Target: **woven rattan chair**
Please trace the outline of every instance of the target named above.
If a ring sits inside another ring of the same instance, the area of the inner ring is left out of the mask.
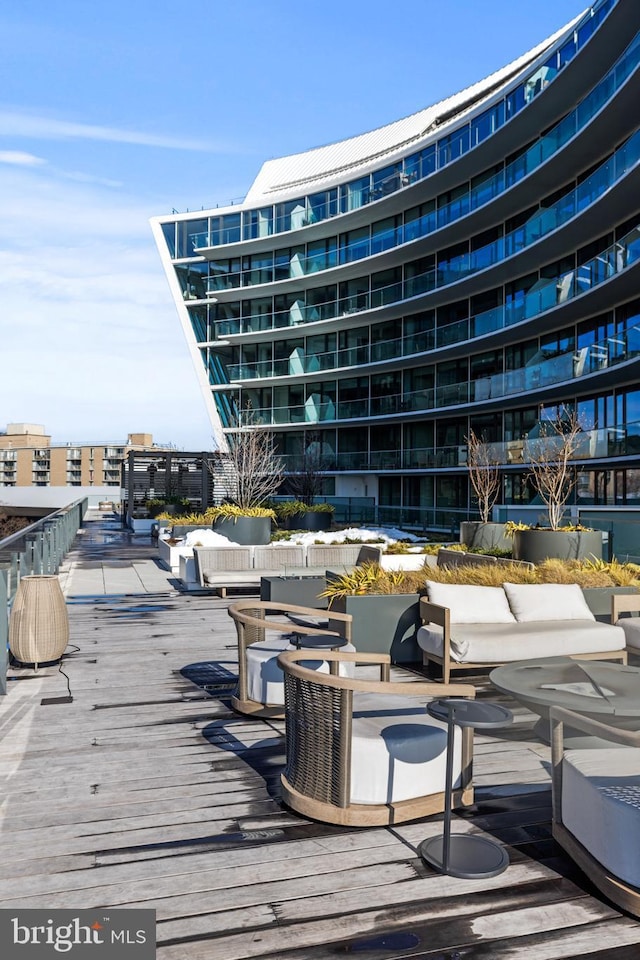
[[[356,649],[350,644],[352,616],[347,614],[331,615],[337,624],[337,629],[329,630],[326,626],[313,626],[325,611],[286,603],[247,599],[233,603],[227,611],[235,622],[238,642],[238,687],[230,702],[236,711],[257,717],[283,718],[284,714],[284,676],[277,660],[280,653],[288,649],[295,649],[291,643],[292,635],[334,635],[338,646],[347,640],[346,651]],[[324,662],[319,668],[328,671],[329,667]],[[290,614],[295,618],[295,623],[286,616]]]
[[[475,689],[467,684],[448,685],[419,682],[389,682],[390,657],[386,654],[330,652],[323,655],[333,668],[329,674],[310,669],[310,661],[319,654],[296,650],[280,654],[279,661],[285,673],[286,734],[286,768],[281,778],[284,802],[302,815],[325,822],[354,826],[366,826],[399,823],[444,811],[447,735],[446,725],[430,717],[425,708],[426,701],[443,695],[474,697]],[[472,730],[455,728],[454,773],[454,805],[473,803],[471,780]],[[336,668],[355,663],[379,666],[381,680],[368,680],[338,675]]]

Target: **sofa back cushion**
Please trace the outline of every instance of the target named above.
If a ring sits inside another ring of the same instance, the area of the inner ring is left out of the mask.
[[[433,581],[427,581],[428,599],[432,602],[450,609],[450,622],[454,624],[475,623],[514,623],[515,618],[509,606],[504,590],[500,587],[442,583]]]
[[[581,588],[578,584],[520,584],[504,583],[504,589],[511,611],[518,622],[573,620],[596,620],[587,604]]]

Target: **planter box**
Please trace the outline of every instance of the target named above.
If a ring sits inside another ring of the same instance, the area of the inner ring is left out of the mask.
[[[432,559],[436,559],[430,555],[424,554],[386,554],[382,553],[380,565],[384,570],[403,570],[412,571],[419,570],[427,564]],[[436,566],[434,561],[433,566]]]
[[[225,536],[228,540],[241,546],[256,545],[264,545],[269,543],[271,539],[271,519],[267,517],[255,517],[241,516],[233,519],[221,518],[213,521],[212,528],[215,532]]]
[[[333,516],[332,512],[314,511],[306,511],[306,512],[290,515],[284,522],[284,529],[289,530],[322,531],[326,531],[330,529]]]
[[[284,604],[292,604],[315,609],[327,609],[328,602],[326,598],[320,598],[319,594],[326,589],[326,581],[325,577],[307,576],[262,576],[260,580],[260,601],[280,602]]]
[[[422,654],[416,640],[416,633],[421,624],[418,593],[408,594],[378,595],[338,597],[333,600],[331,606],[336,612],[347,613],[353,616],[352,639],[357,651],[381,653],[390,654],[393,663],[422,663]],[[329,629],[336,629],[332,625],[331,618],[329,613]]]
[[[164,567],[178,574],[180,565],[180,559],[182,556],[189,557],[193,557],[193,548],[185,546],[181,544],[175,545],[171,545],[165,540],[158,540],[158,551],[160,560]]]
[[[202,524],[176,524],[171,526],[171,537],[177,539],[185,536],[189,533],[198,530],[210,529]]]
[[[613,595],[636,594],[638,591],[633,586],[613,586],[612,587],[592,588],[583,588],[583,593],[587,604],[597,620],[608,623],[611,623],[611,601]]]
[[[460,525],[460,542],[470,549],[497,549],[507,551],[512,551],[512,539],[504,536],[504,524],[491,522],[485,523],[481,521],[463,521]]]
[[[513,559],[526,561],[538,564],[549,558],[554,558],[566,560],[575,559],[602,558],[603,540],[601,531],[556,531],[548,529],[515,530],[513,538]]]

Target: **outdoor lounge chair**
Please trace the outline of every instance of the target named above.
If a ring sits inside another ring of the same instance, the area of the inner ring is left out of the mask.
[[[640,834],[640,732],[616,728],[568,710],[553,706],[550,711],[552,736],[553,790],[553,836],[596,886],[607,898],[636,917],[640,917],[640,860],[637,853]],[[597,739],[593,744],[570,749],[564,743],[568,726],[572,737],[576,729]]]
[[[337,646],[348,642],[344,649],[352,652],[356,649],[350,644],[352,615],[332,615],[338,626],[331,630],[318,623],[318,617],[325,617],[324,611],[286,603],[245,599],[230,605],[227,612],[235,622],[238,641],[238,687],[230,703],[236,711],[257,717],[281,718],[284,714],[284,677],[277,660],[279,654],[285,649],[296,649],[291,642],[294,636],[335,636]],[[295,622],[287,619],[288,615],[295,617]],[[319,668],[329,670],[328,665]]]
[[[447,725],[430,717],[425,708],[425,700],[446,695],[474,698],[475,689],[467,684],[447,685],[418,682],[389,682],[390,658],[387,654],[330,652],[321,653],[299,650],[282,653],[278,659],[285,675],[286,733],[286,768],[281,777],[284,802],[304,816],[330,823],[353,826],[391,825],[444,811],[447,735]],[[471,780],[472,730],[455,727],[454,770],[454,804],[474,802]],[[355,664],[378,666],[381,679],[367,680],[337,674],[336,668]],[[321,656],[333,666],[332,673],[321,673],[311,667],[312,660]]]

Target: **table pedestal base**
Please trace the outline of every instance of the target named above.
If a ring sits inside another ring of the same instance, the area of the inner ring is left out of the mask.
[[[463,879],[476,879],[494,877],[503,872],[509,864],[509,858],[505,848],[492,841],[481,836],[465,834],[452,834],[450,838],[447,868],[443,867],[443,850],[445,838],[443,835],[427,839],[421,843],[418,853],[427,863],[441,873]]]

